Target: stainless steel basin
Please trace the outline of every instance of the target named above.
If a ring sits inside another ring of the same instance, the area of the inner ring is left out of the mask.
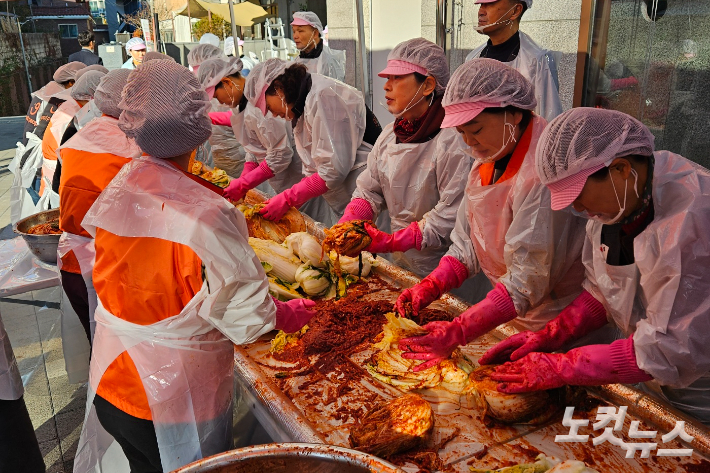
[[[53,264],[57,264],[57,249],[59,241],[61,235],[34,235],[26,233],[31,227],[40,224],[45,223],[58,217],[60,209],[52,209],[32,215],[21,220],[16,223],[13,228],[14,232],[22,236],[31,251],[37,258],[46,263]]]

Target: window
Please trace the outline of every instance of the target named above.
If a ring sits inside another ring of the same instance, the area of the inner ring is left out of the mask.
[[[59,24],[60,38],[78,38],[78,28],[76,24]]]

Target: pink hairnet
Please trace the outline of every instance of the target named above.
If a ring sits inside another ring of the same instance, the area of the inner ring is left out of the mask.
[[[92,99],[101,80],[106,74],[99,71],[93,70],[82,74],[76,81],[74,85],[70,90],[70,94],[73,99],[79,101],[88,101]]]
[[[247,77],[245,87],[245,95],[249,101],[253,105],[259,108],[265,113],[265,105],[260,102],[263,102],[264,94],[275,78],[283,74],[286,69],[290,64],[278,58],[273,58],[263,62],[259,63],[252,69]]]
[[[190,51],[187,58],[189,66],[195,67],[200,65],[206,60],[217,57],[226,58],[226,57],[221,49],[210,44],[200,44]]]
[[[238,58],[227,58],[229,59],[217,58],[213,58],[208,60],[201,64],[197,74],[198,81],[201,83],[203,89],[207,90],[211,87],[215,87],[224,77],[230,76],[241,71],[243,67],[242,61]]]
[[[122,111],[118,104],[121,102],[121,95],[130,74],[133,70],[120,68],[111,71],[102,78],[94,94],[94,103],[102,113],[115,118],[119,117]]]
[[[134,139],[143,151],[157,158],[170,158],[192,151],[207,140],[211,134],[211,121],[207,114],[210,109],[210,105],[207,95],[201,88],[195,76],[190,71],[173,61],[163,60],[154,60],[143,64],[131,72],[122,94],[122,100],[119,105],[123,110],[120,116],[119,125],[126,135]]]
[[[439,46],[423,38],[415,38],[401,43],[391,50],[387,57],[388,61],[402,61],[413,64],[422,68],[427,71],[427,75],[434,77],[437,83],[436,91],[440,93],[444,92],[449,82],[450,75],[447,58],[443,49]]]
[[[592,108],[575,108],[561,114],[549,123],[541,135],[536,150],[536,163],[537,171],[542,182],[549,186],[566,179],[579,180],[578,174],[587,174],[580,177],[585,178],[603,167],[608,166],[615,158],[632,155],[651,156],[654,150],[654,137],[645,125],[636,119],[622,112]]]
[[[76,74],[78,71],[87,67],[84,63],[78,61],[74,61],[63,65],[56,70],[53,75],[53,80],[59,83],[63,83],[67,82],[71,80],[76,80]]]
[[[322,23],[319,18],[314,12],[308,11],[302,11],[293,13],[293,21],[290,25],[303,25],[304,23],[317,29],[322,36],[324,29]]]

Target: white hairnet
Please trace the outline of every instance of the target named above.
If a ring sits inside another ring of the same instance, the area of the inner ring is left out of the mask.
[[[87,67],[84,63],[78,61],[74,61],[63,65],[56,70],[53,75],[53,80],[59,83],[63,83],[67,82],[71,80],[76,80],[76,74],[78,71]]]
[[[622,112],[592,108],[574,108],[560,115],[548,124],[541,136],[536,151],[536,161],[537,171],[542,182],[547,185],[589,169],[608,166],[614,158],[632,155],[651,156],[654,150],[654,137],[645,125],[636,119]]]
[[[436,91],[440,93],[445,90],[449,81],[450,75],[447,58],[443,49],[439,46],[423,38],[416,38],[400,43],[392,49],[388,55],[387,60],[396,60],[405,61],[416,65],[426,69],[427,74],[435,78],[437,83]]]
[[[115,118],[119,117],[122,111],[118,104],[121,102],[121,97],[122,91],[126,84],[129,76],[132,70],[122,68],[111,71],[102,78],[94,94],[94,103],[102,113]]]
[[[221,49],[210,44],[200,44],[190,51],[187,58],[189,66],[196,67],[194,66],[199,66],[205,61],[212,58],[219,57],[223,58],[226,57]]]
[[[447,87],[442,103],[444,107],[462,103],[478,103],[494,104],[498,107],[512,106],[526,110],[534,110],[537,104],[534,87],[521,73],[499,61],[486,58],[477,58],[466,62],[458,68],[452,76]]]
[[[144,64],[139,68],[133,70],[122,93],[122,100],[119,105],[123,110],[120,116],[119,125],[126,135],[135,139],[142,151],[159,158],[168,158],[177,156],[193,150],[206,141],[211,133],[211,121],[208,116],[210,105],[207,95],[201,88],[194,74],[173,61],[163,60],[155,60]]]
[[[211,33],[205,33],[200,37],[199,44],[208,44],[212,45],[216,47],[219,47],[220,40],[219,37]]]
[[[263,95],[274,79],[283,74],[286,69],[290,64],[278,58],[273,58],[257,64],[250,72],[246,80],[245,89],[245,95],[249,101],[253,105],[258,107],[257,103],[262,95]]]
[[[133,37],[126,42],[125,47],[126,51],[146,49],[146,45],[145,41],[141,38],[137,37]]]
[[[227,56],[233,55],[232,56],[236,55],[238,56],[235,46],[234,39],[232,36],[225,38],[224,45],[224,54]]]
[[[211,87],[215,87],[224,77],[230,76],[241,71],[243,67],[242,61],[238,58],[230,58],[226,59],[220,58],[213,58],[204,62],[200,67],[197,74],[198,81],[201,83],[203,89],[207,89]]]
[[[311,26],[317,29],[322,36],[324,29],[322,23],[319,18],[314,12],[308,11],[302,11],[293,13],[293,20],[301,20],[307,23]]]
[[[92,99],[95,93],[95,91],[101,80],[106,74],[102,72],[94,70],[91,70],[78,77],[74,85],[71,89],[70,94],[73,99],[79,101],[88,101]]]

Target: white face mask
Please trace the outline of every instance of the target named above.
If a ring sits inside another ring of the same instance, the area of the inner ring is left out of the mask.
[[[474,29],[477,32],[483,34],[483,31],[488,28],[499,24],[510,24],[512,29],[512,22],[513,20],[509,18],[510,19],[503,20],[502,18],[506,15],[518,5],[514,5],[514,6],[504,13],[499,20],[493,23],[481,26],[475,26]]]
[[[517,143],[515,136],[515,125],[507,122],[507,110],[504,116],[503,139],[503,144],[499,150],[492,155],[488,156],[481,156],[471,150],[470,155],[475,159],[484,164],[489,163],[496,161],[503,151],[504,151],[511,141]]]
[[[609,172],[609,177],[611,180],[617,202],[620,208],[618,213],[612,218],[600,216],[590,216],[587,214],[588,218],[599,222],[605,225],[611,225],[619,221],[626,209],[627,194],[628,180],[625,181],[624,198],[623,206],[620,200],[613,180],[611,177],[611,172]],[[638,198],[639,196],[637,187],[638,181],[638,176],[637,172],[633,169],[631,169],[631,174],[633,174],[635,181],[634,186],[634,190]]]

